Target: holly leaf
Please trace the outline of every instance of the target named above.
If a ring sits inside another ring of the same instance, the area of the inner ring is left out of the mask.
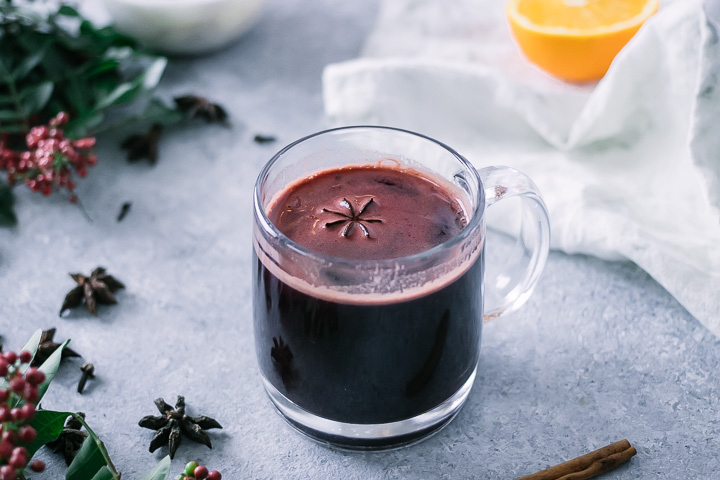
[[[17,224],[17,218],[14,211],[14,195],[10,186],[4,184],[0,184],[0,226],[13,226]],[[5,130],[4,126],[2,130]]]
[[[102,470],[108,471],[107,467],[107,463],[95,440],[92,436],[88,436],[85,440],[68,469],[65,476],[66,480],[91,480],[102,474]],[[112,473],[110,477],[98,477],[113,479]]]
[[[30,458],[44,445],[57,439],[60,435],[64,427],[67,418],[72,415],[70,412],[60,412],[48,410],[38,410],[30,425],[36,430],[37,435],[34,441],[24,445],[28,450]]]
[[[169,455],[161,460],[155,467],[144,475],[140,480],[166,480],[170,474],[171,460]]]

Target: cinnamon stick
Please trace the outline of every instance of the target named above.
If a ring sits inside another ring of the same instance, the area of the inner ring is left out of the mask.
[[[625,439],[584,455],[534,474],[521,477],[515,480],[584,480],[592,478],[612,470],[628,460],[637,453],[636,449],[630,445],[629,441]]]

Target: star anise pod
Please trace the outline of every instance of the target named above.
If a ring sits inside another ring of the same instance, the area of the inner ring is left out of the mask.
[[[43,331],[40,340],[37,351],[32,361],[31,366],[38,367],[44,363],[60,346],[61,345],[53,340],[56,332],[56,328],[52,328]],[[64,347],[61,358],[64,359],[70,357],[82,357],[77,352],[68,347]]]
[[[174,409],[161,398],[155,399],[155,404],[161,414],[160,416],[147,416],[140,420],[139,426],[157,431],[151,441],[149,449],[151,453],[163,446],[169,446],[171,459],[173,459],[183,435],[195,442],[200,443],[212,448],[210,437],[204,430],[223,427],[215,420],[207,416],[191,417],[185,413],[185,400],[183,396],[178,396]]]
[[[85,439],[89,435],[85,432],[81,431],[82,425],[78,420],[71,416],[67,420],[63,429],[59,437],[55,440],[47,443],[46,446],[55,453],[62,453],[66,463],[69,466],[74,458],[76,453],[80,448]],[[78,411],[78,415],[85,419],[85,414]]]
[[[342,237],[347,238],[351,235],[356,224],[365,237],[370,237],[370,232],[365,223],[382,223],[383,220],[375,218],[364,218],[367,208],[376,203],[372,197],[356,211],[355,207],[344,197],[340,203],[340,206],[347,210],[344,212],[323,208],[321,212],[333,214],[342,218],[325,223],[324,227],[333,227],[343,225],[340,234]]]
[[[185,113],[188,118],[201,118],[205,120],[209,123],[227,123],[228,115],[224,108],[217,104],[211,102],[206,98],[190,95],[175,97],[174,100],[177,107],[181,112]]]
[[[73,308],[78,307],[84,300],[88,311],[96,316],[96,303],[107,305],[118,303],[113,293],[125,287],[121,282],[106,273],[106,269],[102,267],[98,267],[88,277],[78,273],[70,274],[73,279],[77,282],[78,286],[76,287],[67,294],[60,311],[60,316],[67,310]]]
[[[146,157],[153,166],[157,162],[158,154],[158,144],[162,131],[162,126],[159,124],[154,124],[146,134],[137,134],[127,137],[121,144],[121,148],[127,151],[127,161],[134,162]]]

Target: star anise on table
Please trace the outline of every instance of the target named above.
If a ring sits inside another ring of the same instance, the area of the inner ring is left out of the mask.
[[[37,351],[32,361],[31,366],[38,367],[42,365],[61,345],[53,340],[56,332],[56,328],[51,328],[43,331],[40,340]],[[68,347],[65,347],[62,352],[61,358],[64,359],[70,357],[82,357],[77,352]]]
[[[140,420],[139,426],[157,431],[150,443],[149,451],[153,452],[162,446],[168,445],[170,451],[170,457],[173,459],[183,435],[195,442],[200,443],[212,448],[210,437],[204,430],[217,428],[222,429],[222,427],[216,420],[206,416],[190,417],[185,412],[185,400],[183,396],[178,396],[174,409],[161,398],[157,398],[154,402],[161,414],[160,416],[147,416]]]
[[[78,420],[71,416],[67,420],[63,429],[59,437],[55,440],[47,443],[46,446],[55,453],[62,453],[66,463],[69,466],[74,458],[76,453],[80,448],[85,439],[89,435],[85,432],[81,431],[82,425]],[[85,414],[78,411],[78,415],[85,419]]]
[[[84,299],[87,310],[93,315],[97,315],[96,308],[96,303],[107,305],[118,303],[113,292],[126,287],[121,282],[106,273],[106,269],[102,267],[97,267],[89,277],[78,273],[69,275],[76,281],[77,286],[67,294],[60,310],[60,317],[66,310],[80,306]]]
[[[224,108],[218,104],[210,102],[207,98],[191,95],[186,95],[173,98],[177,107],[181,112],[185,113],[188,118],[201,118],[205,120],[209,123],[227,123],[228,115]]]
[[[146,134],[135,134],[128,137],[121,143],[121,149],[127,150],[127,160],[130,162],[136,162],[143,158],[147,158],[152,166],[157,162],[158,154],[158,144],[162,131],[162,126],[159,124],[154,124]]]
[[[364,223],[382,223],[382,219],[372,218],[363,218],[367,208],[376,203],[372,197],[356,212],[354,205],[345,198],[339,204],[348,211],[347,212],[333,211],[323,207],[322,212],[333,214],[342,217],[342,218],[325,223],[324,227],[333,227],[343,225],[339,235],[346,238],[352,234],[356,225],[361,230],[365,237],[370,237],[370,232]]]

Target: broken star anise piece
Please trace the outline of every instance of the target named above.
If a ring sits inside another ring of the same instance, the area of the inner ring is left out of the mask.
[[[146,157],[153,166],[157,162],[158,154],[158,144],[162,131],[162,126],[159,124],[154,124],[146,134],[137,134],[127,137],[121,144],[121,148],[127,151],[127,161],[134,162]]]
[[[175,97],[174,101],[177,107],[181,112],[185,113],[187,117],[192,119],[197,118],[201,118],[210,123],[227,123],[228,115],[224,108],[217,104],[211,102],[206,98],[190,95],[185,96]]]
[[[69,275],[76,281],[77,286],[67,294],[60,311],[61,316],[66,310],[80,306],[84,299],[88,311],[94,315],[97,315],[96,308],[96,303],[107,305],[118,303],[113,293],[125,287],[121,282],[106,273],[106,269],[102,267],[98,267],[93,271],[89,277],[77,273]]]
[[[75,417],[69,416],[62,431],[57,439],[46,444],[49,449],[55,453],[61,453],[64,457],[65,461],[68,466],[72,463],[76,453],[80,448],[88,434],[81,430],[82,425]],[[78,411],[78,415],[85,419],[85,414]]]
[[[195,442],[200,443],[212,448],[210,437],[204,430],[223,427],[215,420],[207,416],[191,417],[185,413],[185,400],[183,396],[178,396],[174,409],[161,398],[155,399],[155,404],[161,414],[160,416],[147,416],[140,420],[139,426],[157,431],[150,444],[149,451],[153,452],[162,446],[168,445],[170,451],[170,458],[173,459],[183,435]]]
[[[38,367],[42,365],[61,345],[53,340],[56,332],[56,328],[51,328],[43,331],[39,343],[37,351],[31,363],[31,366]],[[70,357],[82,357],[77,352],[66,346],[62,351],[61,360]]]

